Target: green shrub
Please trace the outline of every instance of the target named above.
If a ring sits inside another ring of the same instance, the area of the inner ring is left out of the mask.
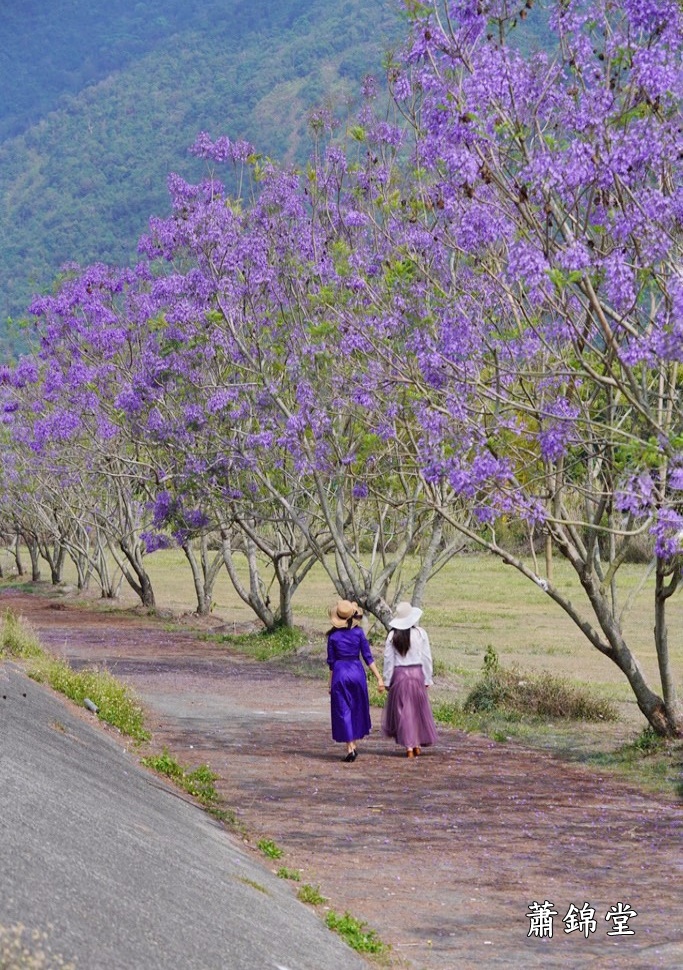
[[[371,705],[382,709],[385,706],[387,698],[387,691],[382,692],[378,691],[377,682],[373,674],[368,677],[368,686],[369,700]]]
[[[638,736],[632,744],[634,751],[645,756],[658,753],[666,747],[666,740],[661,736],[648,724],[642,730]],[[630,747],[627,744],[626,748]]]
[[[501,667],[494,651],[489,646],[484,661],[483,676],[468,694],[463,704],[463,712],[484,713],[500,712],[511,718],[526,715],[539,718],[578,720],[617,720],[616,707],[608,700],[595,695],[586,687],[574,685],[565,679],[548,673],[538,675],[521,673],[516,668],[508,669]]]
[[[434,718],[436,722],[466,731],[481,729],[482,726],[479,719],[471,713],[466,713],[458,703],[447,701],[442,701],[434,704],[432,708]]]

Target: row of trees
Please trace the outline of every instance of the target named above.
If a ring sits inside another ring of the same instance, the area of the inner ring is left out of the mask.
[[[536,583],[625,674],[646,719],[661,735],[681,734],[683,723],[668,646],[665,605],[679,583],[683,520],[683,430],[678,392],[683,333],[681,260],[681,12],[675,0],[549,3],[557,53],[522,56],[507,38],[524,20],[533,0],[436,2],[411,6],[414,26],[404,55],[388,66],[393,108],[382,113],[370,79],[358,123],[341,134],[323,110],[313,120],[316,148],[306,172],[283,171],[259,158],[247,144],[200,135],[193,150],[211,166],[231,165],[241,192],[228,194],[214,174],[198,186],[171,178],[172,217],[152,220],[135,270],[75,269],[55,295],[34,301],[42,352],[4,375],[9,456],[4,471],[4,521],[57,539],[104,579],[101,552],[108,545],[145,603],[154,602],[143,555],[173,536],[192,564],[199,609],[206,609],[217,570],[226,567],[238,591],[267,626],[292,621],[292,597],[313,563],[323,563],[339,595],[352,597],[385,623],[397,590],[419,600],[430,576],[467,540],[498,556]],[[619,594],[620,567],[644,535],[653,546],[655,632],[661,685],[649,684],[624,631],[630,600]],[[520,555],[502,541],[501,525],[512,521],[546,537],[545,563]],[[561,554],[576,572],[584,598],[577,604],[552,582],[552,552]],[[247,556],[248,580],[236,568],[235,552]]]

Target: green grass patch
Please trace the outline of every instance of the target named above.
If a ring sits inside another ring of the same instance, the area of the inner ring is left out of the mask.
[[[253,888],[261,893],[267,895],[271,895],[268,891],[264,886],[257,882],[249,878],[240,876],[239,878],[241,882]]]
[[[308,884],[302,885],[297,894],[297,898],[302,902],[315,906],[323,904],[326,900],[326,899],[320,892],[319,888]]]
[[[683,742],[679,741],[674,742],[661,738],[651,727],[647,725],[634,740],[620,746],[614,750],[594,752],[580,757],[582,763],[613,772],[639,785],[654,791],[672,790],[683,798]]]
[[[147,741],[151,734],[145,728],[142,708],[137,704],[130,690],[107,671],[88,667],[76,672],[65,660],[53,657],[42,648],[36,636],[24,622],[11,610],[6,610],[0,622],[0,659],[12,658],[29,660],[27,674],[36,682],[45,683],[81,706],[87,697],[98,707],[98,717],[138,742]]]
[[[258,849],[266,856],[271,859],[279,859],[284,855],[284,851],[273,841],[268,839],[260,839],[257,843]]]
[[[372,674],[368,678],[368,686],[369,700],[371,705],[382,709],[385,706],[387,698],[387,691],[381,692],[378,690],[376,678]]]
[[[161,755],[143,757],[141,761],[143,765],[172,780],[182,788],[197,799],[207,808],[214,809],[219,798],[214,782],[219,778],[206,763],[192,770],[185,769],[165,748]]]
[[[481,719],[470,713],[464,712],[461,705],[454,701],[442,701],[432,704],[432,710],[435,721],[444,725],[469,732],[481,729],[482,725]]]
[[[280,867],[276,874],[278,878],[299,882],[301,878],[300,871],[294,869],[290,869],[286,867]]]
[[[450,667],[445,661],[435,658],[433,661],[433,675],[437,678],[446,678],[450,672]]]
[[[307,642],[306,634],[300,629],[293,627],[278,627],[273,630],[267,630],[244,634],[226,635],[217,638],[219,642],[234,646],[238,651],[260,661],[264,661],[288,655],[294,653]]]
[[[107,671],[89,667],[78,671],[71,668],[66,661],[51,656],[43,652],[39,656],[33,657],[27,672],[30,677],[40,683],[46,683],[81,706],[87,697],[98,707],[98,717],[115,727],[128,736],[139,742],[149,740],[151,734],[144,726],[144,715],[142,709],[136,702],[130,690]]]
[[[351,948],[362,953],[383,954],[390,948],[378,936],[375,931],[367,928],[367,924],[356,919],[347,912],[342,917],[331,910],[327,915],[325,921],[327,926],[339,934]]]
[[[42,656],[44,652],[37,638],[24,621],[19,618],[13,610],[9,609],[4,612],[0,624],[0,659],[16,658],[21,659],[28,659]]]

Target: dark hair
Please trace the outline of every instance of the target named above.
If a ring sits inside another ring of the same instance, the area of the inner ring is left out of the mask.
[[[411,628],[406,629],[394,629],[392,635],[392,643],[395,650],[403,657],[406,655],[410,647],[411,639]]]

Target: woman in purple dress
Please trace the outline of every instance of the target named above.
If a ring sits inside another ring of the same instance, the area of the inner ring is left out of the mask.
[[[407,602],[398,604],[390,624],[391,630],[386,641],[383,664],[383,672],[389,695],[383,712],[382,727],[383,733],[405,748],[407,757],[413,758],[421,753],[421,747],[434,744],[438,738],[435,724],[426,690],[433,684],[433,663],[429,639],[425,630],[417,625],[423,611]]]
[[[330,669],[330,684],[332,738],[336,741],[346,743],[345,763],[356,761],[358,740],[369,734],[371,727],[367,679],[361,658],[376,677],[379,691],[385,690],[382,677],[374,661],[366,635],[360,626],[362,612],[356,603],[341,599],[330,612],[332,627],[327,636],[327,662]]]

